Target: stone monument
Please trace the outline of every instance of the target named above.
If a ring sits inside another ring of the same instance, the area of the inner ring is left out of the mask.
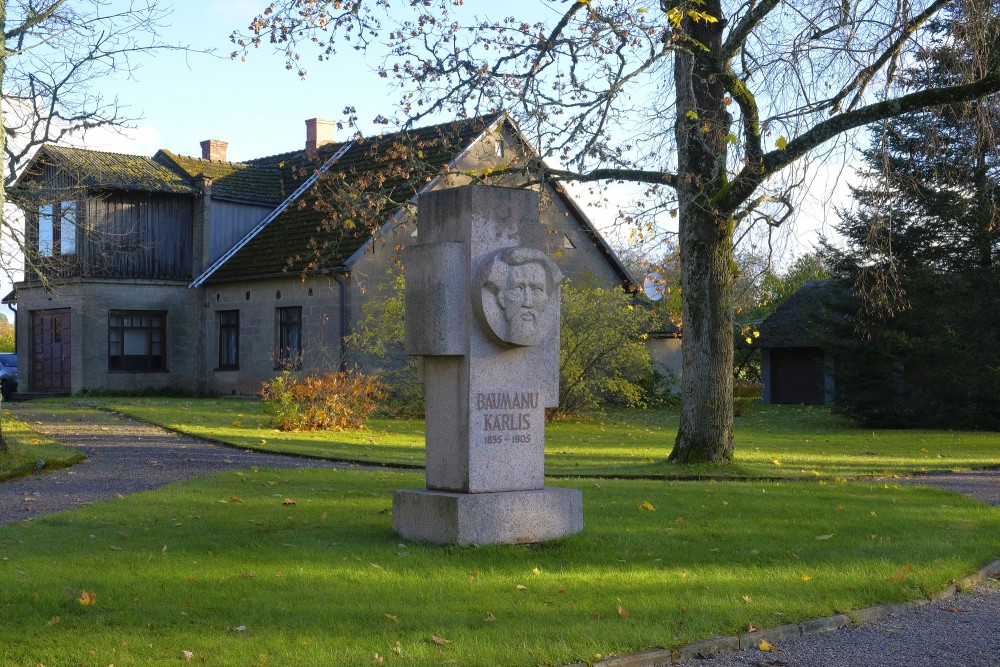
[[[393,528],[405,538],[440,543],[496,544],[541,542],[580,532],[583,527],[581,490],[544,487],[544,409],[558,404],[559,324],[561,270],[544,252],[545,229],[539,221],[539,194],[529,191],[471,185],[423,194],[418,201],[418,243],[406,249],[406,353],[422,357],[426,418],[426,489],[397,491],[393,501]]]

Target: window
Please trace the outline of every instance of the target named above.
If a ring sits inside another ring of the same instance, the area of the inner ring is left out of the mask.
[[[76,201],[65,201],[60,204],[60,214],[59,237],[60,243],[59,252],[63,255],[75,254],[76,250]]]
[[[285,307],[277,309],[278,313],[278,366],[282,368],[298,368],[301,364],[301,307]]]
[[[218,311],[219,327],[219,356],[218,369],[237,369],[239,365],[239,310],[234,310]]]
[[[55,255],[70,255],[76,253],[76,240],[77,218],[76,201],[68,200],[55,204],[44,204],[39,207],[38,216],[38,252],[41,257],[51,257]]]
[[[166,313],[155,311],[110,311],[109,316],[109,371],[166,371],[165,354],[165,335]]]
[[[51,257],[54,252],[54,206],[51,204],[46,204],[39,207],[38,222],[38,251],[40,256],[45,257]]]

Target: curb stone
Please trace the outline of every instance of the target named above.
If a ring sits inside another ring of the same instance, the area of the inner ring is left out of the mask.
[[[790,637],[798,637],[803,634],[802,629],[799,624],[785,624],[783,625],[760,629],[752,633],[744,633],[739,636],[739,649],[743,649],[751,647],[758,647],[762,640],[774,644]]]
[[[788,624],[736,636],[718,636],[690,643],[672,650],[661,648],[612,657],[592,663],[589,667],[667,667],[694,658],[707,658],[726,651],[734,651],[749,648],[758,644],[763,639],[773,643],[789,637],[814,635],[833,631],[850,624],[863,625],[900,612],[924,606],[930,602],[945,599],[969,589],[989,579],[1000,580],[1000,558],[976,572],[953,583],[926,599],[903,603],[877,605],[831,616],[803,621],[797,624]],[[563,667],[588,667],[588,663],[575,663]]]

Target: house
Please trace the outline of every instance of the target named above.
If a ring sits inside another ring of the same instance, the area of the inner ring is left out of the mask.
[[[827,348],[829,317],[827,306],[830,299],[839,295],[843,289],[833,280],[810,280],[778,306],[760,325],[761,375],[763,390],[762,403],[828,405],[833,403],[835,385],[834,381],[835,357]]]
[[[414,227],[413,205],[419,192],[469,183],[478,177],[503,175],[504,166],[526,160],[531,148],[505,113],[369,138],[336,142],[334,122],[308,119],[304,149],[239,163],[226,161],[226,141],[204,140],[198,159],[160,150],[152,158],[43,145],[14,186],[27,213],[25,279],[15,286],[18,346],[24,390],[51,392],[173,390],[225,394],[253,394],[281,368],[331,369],[348,363],[344,339],[362,313],[363,305],[388,293],[392,267],[420,231]],[[541,190],[549,253],[569,278],[635,289],[631,277],[579,207],[558,185],[544,184]]]

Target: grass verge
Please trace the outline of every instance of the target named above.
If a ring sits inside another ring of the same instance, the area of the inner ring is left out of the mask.
[[[823,407],[756,405],[735,421],[736,454],[734,463],[728,466],[682,466],[665,463],[676,435],[677,411],[660,410],[613,413],[601,418],[560,421],[546,426],[546,475],[605,475],[666,477],[689,476],[748,478],[814,478],[831,480],[838,477],[905,475],[932,470],[1000,467],[1000,448],[996,448],[997,433],[919,430],[873,430],[855,428]],[[348,460],[420,466],[424,463],[423,421],[416,420],[373,419],[367,429],[351,432],[294,433],[271,430],[262,402],[254,399],[114,399],[96,399],[96,403],[179,431],[243,447]]]
[[[390,528],[391,495],[394,489],[423,487],[419,473],[252,470],[203,478],[0,529],[0,623],[8,640],[0,644],[0,664],[183,664],[186,655],[210,665],[366,665],[370,664],[557,665],[739,632],[817,617],[875,604],[925,597],[1000,554],[1000,510],[936,489],[867,483],[682,482],[563,480],[584,490],[586,529],[581,535],[539,546],[468,547],[403,544]]]
[[[62,445],[47,437],[31,431],[27,424],[13,418],[9,410],[3,410],[3,430],[9,451],[0,451],[0,481],[32,472],[40,467],[49,468],[65,467],[82,461],[85,457],[78,451]]]

